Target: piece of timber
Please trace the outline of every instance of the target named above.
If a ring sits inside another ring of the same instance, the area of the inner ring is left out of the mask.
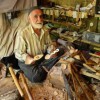
[[[100,48],[94,47],[93,49],[97,51],[100,51]]]
[[[85,69],[81,69],[80,74],[85,75],[89,77],[96,78],[94,79],[100,80],[100,76],[98,75],[95,74],[97,73],[90,73]]]
[[[81,42],[82,42],[95,46],[99,48],[100,51],[100,44],[89,41],[85,40],[80,40],[82,41],[78,40]]]
[[[28,96],[29,100],[34,100],[30,92],[27,84],[23,73],[21,72],[20,71],[20,76],[22,80],[22,82],[26,91],[26,92]]]
[[[84,57],[83,53],[81,53],[81,57],[84,59],[85,63],[87,63],[87,59]]]
[[[74,87],[75,91],[76,98],[77,100],[81,100],[80,97],[81,94],[78,92],[78,89],[79,85],[76,81],[72,71],[72,67],[70,63],[68,65],[68,69],[69,69],[71,74]]]
[[[22,98],[24,95],[24,94],[19,83],[15,74],[11,65],[9,65],[8,69],[9,67],[9,71],[12,77],[17,88]]]
[[[96,70],[88,65],[84,63],[83,62],[83,66],[88,69],[92,71],[92,72],[96,72]]]
[[[100,56],[92,53],[89,53],[90,55],[96,57],[100,58]]]
[[[95,69],[91,67],[86,64],[83,64],[83,66],[92,71],[96,73],[96,75],[100,76],[100,72],[95,70]]]
[[[90,88],[89,87],[85,82],[84,80],[80,75],[78,71],[74,68],[75,66],[73,64],[73,74],[75,78],[76,78],[80,85],[87,98],[87,100],[93,100],[94,94],[93,90]]]
[[[94,68],[86,64],[75,58],[73,59],[80,64],[81,64],[86,68],[93,72],[97,72]]]

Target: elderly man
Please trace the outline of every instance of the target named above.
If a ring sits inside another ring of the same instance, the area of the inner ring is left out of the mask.
[[[49,53],[51,48],[51,51],[54,49],[50,38],[49,35],[48,31],[43,25],[43,13],[41,9],[37,7],[33,7],[35,8],[31,8],[29,12],[28,21],[29,19],[29,24],[22,30],[18,32],[16,40],[15,51],[15,55],[18,60],[18,62],[19,66],[24,73],[27,78],[32,82],[40,82],[44,81],[47,75],[47,73],[43,68],[42,66],[45,66],[47,70],[50,70],[53,65],[57,62],[58,58],[58,55],[57,57],[53,56],[48,60],[46,60],[44,59],[47,51],[49,47]],[[43,54],[43,57],[40,59],[36,61],[35,62],[34,58],[36,55],[40,55]],[[63,54],[64,53],[60,53],[60,55],[59,56]]]

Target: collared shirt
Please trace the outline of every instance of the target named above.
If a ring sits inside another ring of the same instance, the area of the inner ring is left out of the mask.
[[[31,25],[29,23],[29,25],[25,27],[22,31],[18,32],[16,39],[15,48],[15,55],[17,59],[21,61],[25,61],[26,60],[26,56],[29,55],[32,57],[33,57],[39,54],[43,54],[50,45],[52,45],[52,43],[47,29],[45,28],[41,29],[41,35],[39,36],[35,33]]]

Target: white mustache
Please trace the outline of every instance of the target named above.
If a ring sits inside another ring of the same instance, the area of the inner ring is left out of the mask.
[[[44,24],[42,23],[35,23],[38,24]]]
[[[32,26],[35,28],[41,29],[43,27],[43,23],[34,23],[36,24],[32,23]]]

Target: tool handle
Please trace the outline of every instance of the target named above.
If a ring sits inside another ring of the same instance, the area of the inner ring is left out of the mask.
[[[12,67],[10,66],[9,65],[9,70],[12,77],[17,88],[22,98],[24,95],[24,94],[18,81]]]
[[[22,80],[22,84],[23,83],[25,89],[28,96],[29,100],[34,100],[30,92],[27,84],[24,76],[22,72],[21,71],[20,76]]]

